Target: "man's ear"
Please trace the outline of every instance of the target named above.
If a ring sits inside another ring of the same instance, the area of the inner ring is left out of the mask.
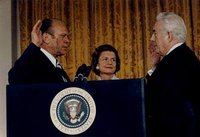
[[[45,32],[42,36],[44,42],[48,44],[49,43],[52,36],[50,34],[46,33]]]
[[[174,36],[172,32],[167,32],[168,36],[168,38],[169,42],[173,41],[174,37]]]

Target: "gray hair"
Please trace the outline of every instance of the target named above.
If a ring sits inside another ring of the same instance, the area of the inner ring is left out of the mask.
[[[177,38],[178,42],[185,42],[186,40],[187,30],[184,22],[182,18],[176,14],[172,12],[162,12],[158,14],[156,18],[157,21],[163,21],[164,23],[164,30],[169,31],[167,32],[172,32],[175,37]]]

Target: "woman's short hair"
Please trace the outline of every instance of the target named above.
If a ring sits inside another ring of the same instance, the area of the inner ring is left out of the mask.
[[[114,52],[114,53],[116,57],[116,69],[114,73],[118,72],[120,69],[120,59],[118,53],[118,51],[112,46],[108,44],[103,44],[105,45],[101,45],[95,49],[95,51],[92,55],[92,61],[91,63],[92,69],[95,74],[99,76],[100,74],[100,73],[99,69],[96,69],[96,67],[99,61],[99,58],[102,52],[107,51],[109,51]]]

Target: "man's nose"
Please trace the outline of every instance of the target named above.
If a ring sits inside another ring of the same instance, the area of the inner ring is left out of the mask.
[[[155,41],[155,35],[153,33],[150,40],[152,41]]]
[[[65,37],[64,38],[64,42],[66,43],[70,43],[71,41],[69,37],[67,36]]]

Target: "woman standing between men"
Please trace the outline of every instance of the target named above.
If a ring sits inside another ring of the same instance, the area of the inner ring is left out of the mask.
[[[95,49],[95,51],[92,55],[92,62],[91,64],[93,72],[98,76],[99,76],[99,80],[108,80],[119,79],[116,76],[116,71],[117,73],[120,69],[120,59],[117,50],[112,46],[108,44],[103,44],[105,45],[101,45]]]

